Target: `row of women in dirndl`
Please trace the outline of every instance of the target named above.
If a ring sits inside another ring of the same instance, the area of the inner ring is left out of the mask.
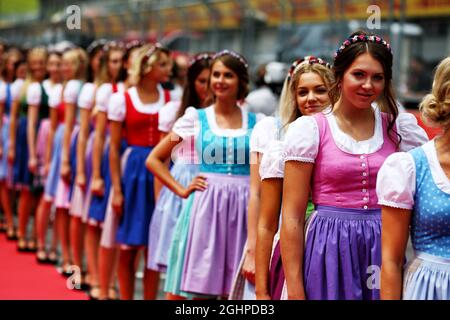
[[[149,260],[146,267],[166,273],[164,290],[168,299],[207,299],[228,297],[238,268],[247,238],[247,217],[250,188],[250,136],[255,124],[264,116],[248,112],[241,104],[247,94],[248,76],[247,63],[242,56],[232,51],[225,50],[214,54],[200,54],[195,57],[190,67],[192,78],[188,81],[195,82],[196,78],[209,77],[209,87],[214,98],[212,105],[205,100],[207,96],[198,91],[194,93],[201,98],[197,104],[186,105],[182,103],[180,107],[182,111],[168,134],[148,156],[147,166],[164,185],[152,218],[149,239]],[[174,163],[170,170],[163,164],[171,156]],[[160,228],[158,237],[154,232],[158,224]]]
[[[294,62],[287,77],[280,103],[279,117],[265,119],[254,129],[254,134],[261,131],[255,145],[260,141],[269,141],[267,148],[261,143],[263,156],[259,167],[261,196],[256,238],[256,298],[261,299],[380,299],[381,233],[381,210],[375,190],[378,172],[385,159],[397,150],[407,151],[425,143],[428,139],[423,129],[419,127],[413,115],[404,113],[394,117],[398,112],[396,104],[385,101],[394,101],[383,89],[390,84],[392,55],[388,44],[379,37],[371,37],[361,32],[350,36],[338,50],[331,70],[326,70],[327,64],[317,58],[310,57]],[[236,281],[235,298],[245,296],[246,281],[252,280],[243,260],[243,281]],[[360,134],[355,138],[345,124],[351,123],[355,128],[362,119],[369,119],[366,123],[370,128],[362,126]],[[383,78],[364,82],[363,77],[372,74],[384,74]],[[272,242],[280,224],[280,244]],[[310,201],[314,204],[313,214],[305,221],[311,209]],[[356,56],[353,50],[365,47]],[[368,98],[362,98],[360,94],[366,94]],[[389,132],[393,126],[396,133]],[[351,114],[358,116],[352,119]],[[283,214],[280,218],[281,207]]]

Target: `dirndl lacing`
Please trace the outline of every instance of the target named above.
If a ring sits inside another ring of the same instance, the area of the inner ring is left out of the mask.
[[[450,300],[450,258],[445,258],[422,252],[416,251],[414,256],[409,263],[405,266],[404,273],[403,298],[405,300]]]

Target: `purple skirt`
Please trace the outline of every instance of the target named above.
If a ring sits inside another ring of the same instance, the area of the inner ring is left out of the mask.
[[[306,239],[304,259],[304,286],[307,299],[316,300],[379,300],[379,283],[381,260],[381,209],[366,210],[341,208],[326,206],[317,206],[317,210],[311,219],[306,235]]]
[[[247,213],[249,190],[249,176],[202,173],[207,177],[208,187],[204,192],[195,192],[194,202],[191,209],[191,216],[181,284],[181,291],[217,296],[225,296],[229,294],[235,274],[239,266],[247,236]]]
[[[272,300],[280,300],[285,279],[282,263],[280,247],[280,243],[281,242],[277,241],[272,255],[269,272],[269,293]]]

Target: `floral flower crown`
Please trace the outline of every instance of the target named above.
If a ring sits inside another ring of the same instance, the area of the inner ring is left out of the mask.
[[[147,60],[158,50],[160,50],[168,52],[170,51],[165,47],[159,43],[155,43],[150,47],[144,56],[144,59]]]
[[[386,47],[388,51],[392,54],[392,50],[390,44],[381,38],[382,37],[371,35],[365,35],[361,34],[359,35],[355,35],[346,39],[334,54],[334,59],[336,59],[339,54],[347,47],[355,43],[360,42],[371,42],[381,44]]]
[[[124,49],[125,47],[123,43],[123,42],[112,40],[114,41],[110,41],[105,44],[102,49],[103,52],[107,52],[112,49],[115,48],[120,49]]]
[[[289,82],[295,74],[300,70],[300,67],[306,64],[312,65],[315,64],[319,64],[324,66],[329,69],[331,69],[331,65],[322,59],[314,56],[305,56],[304,58],[294,61],[289,70],[287,78]]]
[[[133,40],[127,43],[126,42],[125,49],[128,51],[135,48],[140,47],[146,44],[144,43],[146,42],[139,40]]]
[[[102,48],[109,42],[105,39],[99,39],[94,41],[87,47],[87,49],[86,50],[88,54],[90,54],[95,50],[98,48]]]
[[[248,64],[245,58],[241,55],[233,51],[229,50],[223,50],[213,55],[212,59],[216,59],[217,58],[225,55],[229,55],[235,58],[241,62],[247,70],[248,68]]]
[[[190,60],[189,64],[189,68],[193,65],[199,61],[203,60],[207,60],[212,59],[213,55],[212,53],[208,53],[204,52],[206,53],[200,53],[196,55]]]

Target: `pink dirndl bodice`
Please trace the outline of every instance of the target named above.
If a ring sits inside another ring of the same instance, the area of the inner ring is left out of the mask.
[[[322,205],[346,208],[363,209],[363,210],[380,208],[376,193],[376,186],[377,174],[385,159],[391,154],[397,151],[396,144],[389,139],[386,129],[388,124],[388,114],[382,113],[382,120],[383,142],[379,150],[375,152],[367,154],[352,154],[339,149],[333,137],[328,121],[323,113],[317,113],[314,117],[318,125],[320,141],[314,168],[312,186],[312,200],[315,205]]]

